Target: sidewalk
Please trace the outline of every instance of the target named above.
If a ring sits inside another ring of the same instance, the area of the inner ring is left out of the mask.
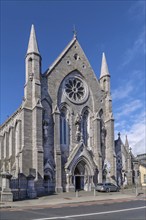
[[[142,189],[138,189],[138,196],[136,196],[136,194],[135,189],[124,189],[122,192],[122,190],[119,192],[114,192],[106,193],[96,192],[96,195],[94,195],[94,191],[88,192],[83,191],[79,191],[79,193],[78,194],[74,192],[66,192],[58,194],[50,195],[42,197],[35,199],[19,201],[10,202],[0,203],[0,208],[18,208],[31,207],[36,206],[34,207],[47,206],[52,206],[61,204],[80,203],[84,202],[103,201],[112,200],[131,199],[129,198],[133,199],[139,197],[146,198],[146,195]]]

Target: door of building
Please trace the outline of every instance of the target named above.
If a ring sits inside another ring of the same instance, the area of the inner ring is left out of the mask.
[[[75,178],[75,189],[78,190],[84,190],[84,175],[76,175]]]

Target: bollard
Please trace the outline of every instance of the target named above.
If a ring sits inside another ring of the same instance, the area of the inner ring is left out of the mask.
[[[76,190],[76,197],[79,197],[79,192],[80,191]]]
[[[138,191],[137,184],[136,182],[135,189],[136,196],[138,196]]]
[[[122,185],[121,189],[122,187],[122,194],[124,194],[124,186]]]
[[[94,196],[96,196],[96,189],[94,189]]]

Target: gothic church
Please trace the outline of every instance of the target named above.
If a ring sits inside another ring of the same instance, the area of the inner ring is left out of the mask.
[[[1,145],[0,166],[1,172],[11,174],[11,180],[10,187],[13,191],[18,181],[19,192],[22,198],[29,194],[33,197],[52,192],[74,191],[78,189],[89,191],[93,189],[97,182],[109,181],[114,183],[116,180],[116,161],[114,137],[114,121],[112,109],[112,100],[110,90],[110,76],[105,55],[103,52],[100,77],[98,80],[80,44],[75,33],[71,41],[60,55],[45,73],[41,73],[41,57],[37,43],[34,26],[32,24],[28,47],[25,61],[26,71],[24,94],[24,99],[21,105],[17,110],[0,128],[0,141]],[[105,164],[108,168],[109,172],[104,172]]]

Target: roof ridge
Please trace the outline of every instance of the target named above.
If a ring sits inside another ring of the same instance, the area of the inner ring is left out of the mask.
[[[61,59],[67,52],[70,48],[77,40],[77,38],[73,37],[73,38],[65,48],[55,60],[51,65],[45,72],[46,72],[46,76],[47,75],[51,72]]]

